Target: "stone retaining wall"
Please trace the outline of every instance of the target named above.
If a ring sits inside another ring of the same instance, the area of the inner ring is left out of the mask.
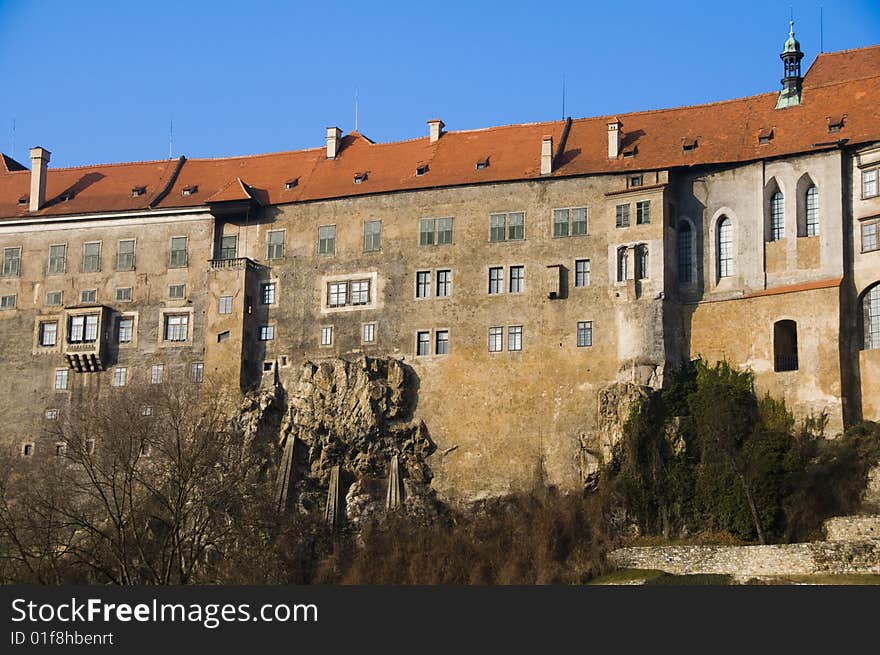
[[[880,539],[880,515],[867,515],[865,516],[855,516],[837,517],[827,520],[824,525],[827,541],[858,541],[874,539]]]

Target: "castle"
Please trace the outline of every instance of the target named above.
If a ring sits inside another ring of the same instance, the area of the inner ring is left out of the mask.
[[[27,459],[62,452],[45,434],[69,405],[142,384],[218,382],[240,392],[272,379],[293,380],[303,360],[389,356],[405,360],[418,378],[418,411],[438,448],[430,463],[441,496],[472,498],[528,488],[537,480],[571,490],[583,485],[583,450],[597,428],[602,391],[624,383],[660,387],[668,369],[698,356],[753,369],[758,389],[783,398],[798,417],[826,413],[831,436],[861,418],[880,420],[880,46],[821,54],[802,76],[802,53],[792,30],[782,52],[782,90],[705,105],[467,131],[445,131],[441,119],[429,120],[427,136],[397,143],[375,143],[361,134],[328,127],[324,148],[220,159],[180,159],[55,169],[45,148],[31,148],[31,169],[0,154],[0,352],[9,380],[2,401],[2,443]]]

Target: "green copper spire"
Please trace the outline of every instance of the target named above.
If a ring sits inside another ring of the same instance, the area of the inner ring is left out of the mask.
[[[792,19],[790,22],[790,31],[788,40],[785,43],[783,51],[783,54],[787,53],[791,53],[800,52],[800,44],[795,37],[794,32],[794,22]]]
[[[791,19],[789,38],[785,43],[783,51],[780,55],[784,65],[784,76],[781,81],[783,88],[779,95],[776,106],[777,109],[800,105],[802,91],[801,60],[804,55],[800,48],[800,44],[794,36],[794,21]]]

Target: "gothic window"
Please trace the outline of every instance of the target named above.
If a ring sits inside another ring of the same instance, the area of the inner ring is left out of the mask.
[[[863,321],[864,349],[880,349],[880,283],[875,283],[864,295],[862,300],[863,310]]]
[[[687,284],[693,282],[693,253],[692,236],[693,232],[690,223],[682,220],[679,224],[677,236],[677,248],[678,278],[679,284]]]
[[[617,282],[623,282],[627,279],[628,267],[628,262],[627,249],[624,247],[620,247],[617,252]]]
[[[637,248],[637,279],[645,279],[649,277],[649,254],[647,246],[642,245]]]
[[[771,195],[770,210],[770,240],[775,241],[784,238],[784,197],[781,191],[777,190]]]
[[[729,277],[733,275],[734,266],[733,257],[733,243],[732,224],[731,219],[725,216],[719,221],[717,231],[718,255],[718,274],[719,278]]]
[[[806,236],[815,236],[819,234],[819,218],[818,189],[812,184],[807,190],[805,195],[806,217]]]

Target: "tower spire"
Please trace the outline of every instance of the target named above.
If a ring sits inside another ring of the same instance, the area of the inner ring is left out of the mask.
[[[790,20],[790,29],[789,36],[780,55],[784,68],[784,75],[781,81],[783,87],[779,95],[776,106],[777,109],[799,105],[801,101],[802,86],[801,61],[804,55],[800,48],[800,44],[795,37],[794,28],[794,20]]]

